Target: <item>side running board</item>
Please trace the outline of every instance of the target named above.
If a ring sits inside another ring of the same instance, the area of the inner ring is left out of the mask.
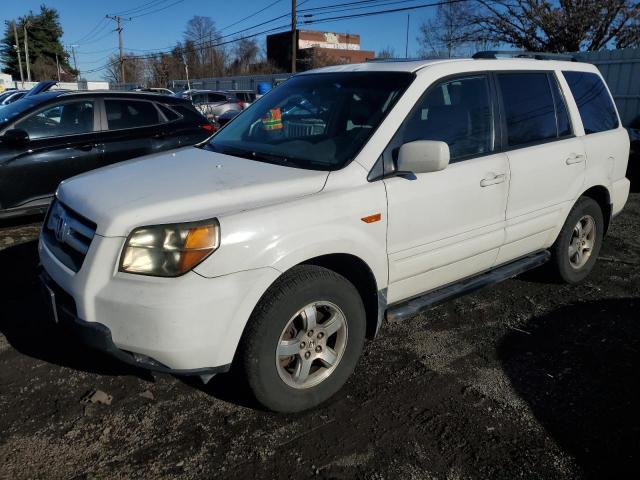
[[[551,253],[545,250],[536,253],[458,282],[445,286],[422,295],[389,307],[386,313],[386,318],[394,321],[403,320],[413,316],[431,307],[444,301],[470,293],[489,285],[495,284],[514,277],[524,272],[542,265],[548,261]]]

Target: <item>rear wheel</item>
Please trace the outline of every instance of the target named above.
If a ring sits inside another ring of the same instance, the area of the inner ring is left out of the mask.
[[[269,409],[282,412],[294,412],[314,407],[330,397],[339,390],[353,371],[362,350],[366,328],[365,309],[356,287],[339,274],[321,267],[304,265],[293,268],[282,276],[267,292],[256,308],[244,334],[240,352],[240,360],[248,383],[257,400]]]
[[[552,256],[551,265],[555,275],[561,280],[568,283],[577,283],[581,281],[590,273],[594,266],[601,247],[604,231],[604,224],[602,210],[596,201],[587,197],[581,197],[576,203],[569,214],[565,223],[556,241],[551,249]]]

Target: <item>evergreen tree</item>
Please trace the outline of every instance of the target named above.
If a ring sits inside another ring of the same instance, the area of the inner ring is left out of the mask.
[[[18,38],[24,73],[26,78],[26,68],[24,44],[24,25],[27,25],[30,67],[32,80],[38,80],[57,79],[56,53],[61,70],[74,78],[77,73],[69,64],[69,55],[65,50],[61,42],[63,31],[61,27],[57,10],[41,5],[39,14],[35,14],[31,11],[17,20]],[[15,39],[13,26],[10,22],[6,25],[4,35],[0,44],[0,58],[4,66],[3,71],[10,74],[15,78],[20,79],[17,53],[14,47]]]

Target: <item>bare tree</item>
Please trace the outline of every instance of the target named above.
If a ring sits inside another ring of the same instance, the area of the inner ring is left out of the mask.
[[[124,54],[124,64],[125,76],[127,83],[137,84],[141,85],[146,83],[146,64],[144,60],[132,53]],[[109,57],[105,73],[105,79],[116,84],[120,82],[120,64],[118,55],[113,55]]]
[[[476,17],[477,24],[476,34],[483,33],[496,42],[506,43],[519,48],[534,51],[567,52],[585,50],[592,51],[614,46],[620,48],[640,45],[640,37],[638,19],[640,12],[640,3],[635,0],[560,0],[556,3],[545,0],[477,0],[482,9]]]
[[[445,56],[449,58],[459,55],[466,55],[478,36],[477,28],[474,22],[476,11],[471,2],[448,1],[437,8],[435,17],[422,23],[418,40],[421,46],[419,53],[422,56]]]
[[[234,58],[230,66],[231,73],[237,75],[251,73],[253,65],[259,62],[260,49],[255,38],[248,39],[242,38],[235,43],[233,54]]]
[[[194,75],[205,76],[219,75],[223,74],[226,64],[227,53],[223,46],[217,46],[221,39],[220,34],[216,28],[214,20],[210,17],[200,16],[196,15],[189,20],[183,35],[186,44],[191,44],[197,53],[197,60],[188,66]]]
[[[385,47],[385,48],[378,52],[376,57],[380,59],[388,59],[395,58],[395,51],[393,47],[389,46]]]

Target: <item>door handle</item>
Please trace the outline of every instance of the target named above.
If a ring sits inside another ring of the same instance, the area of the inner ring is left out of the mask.
[[[572,153],[567,157],[565,161],[567,165],[573,165],[571,164],[581,163],[585,161],[585,156],[584,154],[580,154]]]
[[[488,186],[497,184],[502,183],[505,181],[505,174],[497,174],[491,173],[486,177],[480,181],[480,186],[482,187],[486,187]]]
[[[96,146],[93,144],[87,144],[85,145],[79,146],[78,149],[84,151],[91,151]]]

